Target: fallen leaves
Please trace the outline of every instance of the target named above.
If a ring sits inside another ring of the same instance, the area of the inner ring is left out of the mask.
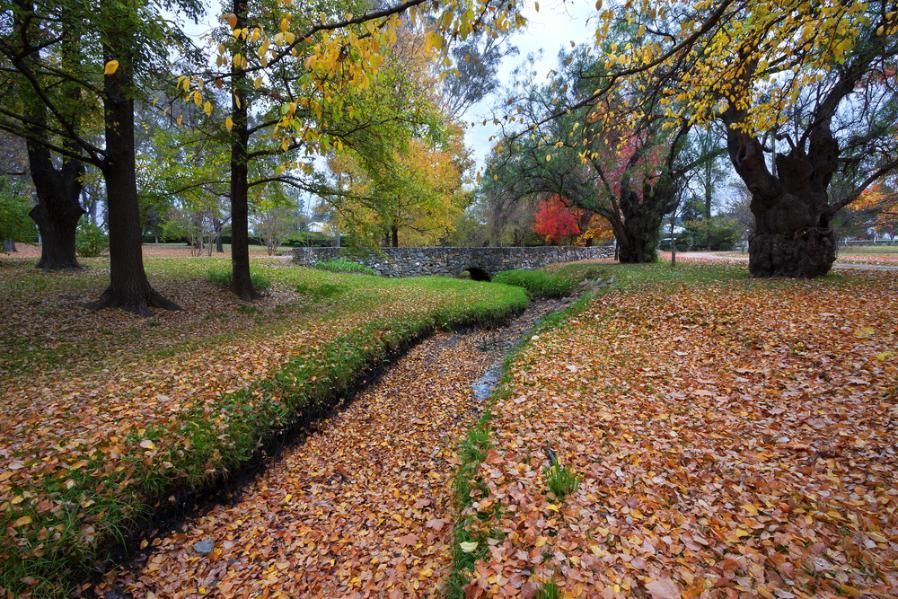
[[[90,312],[82,302],[101,293],[105,280],[101,268],[75,274],[45,274],[22,262],[0,270],[5,301],[0,302],[0,332],[7,341],[0,352],[3,387],[0,405],[0,524],[7,532],[0,543],[0,585],[13,592],[29,578],[51,586],[92,559],[90,553],[113,533],[124,528],[136,512],[152,512],[157,495],[198,487],[249,459],[256,441],[283,424],[281,419],[253,421],[251,414],[291,415],[282,398],[244,390],[260,381],[267,381],[288,362],[310,365],[309,379],[325,390],[338,376],[349,377],[365,366],[356,355],[326,359],[325,350],[348,333],[396,324],[387,334],[391,343],[405,343],[412,332],[439,317],[439,324],[485,311],[497,315],[515,304],[505,302],[512,297],[500,289],[449,280],[388,281],[332,274],[290,267],[268,269],[274,288],[270,296],[248,307],[203,279],[213,260],[164,259],[146,262],[157,289],[186,308],[145,319],[117,311]],[[313,293],[322,287],[340,290],[339,302]],[[352,463],[345,463],[339,476],[355,476]],[[153,270],[165,267],[165,277]],[[523,291],[513,301],[524,302]]]
[[[280,592],[290,596],[343,597],[356,593],[383,596],[436,595],[452,561],[450,550],[455,444],[474,417],[476,404],[469,384],[501,355],[501,348],[484,351],[477,348],[496,333],[476,332],[463,335],[439,334],[419,344],[339,413],[319,423],[305,441],[288,449],[246,488],[234,504],[217,506],[185,524],[182,531],[161,536],[150,543],[150,556],[143,568],[110,572],[96,592],[101,595],[115,584],[136,596],[180,597],[199,593],[200,586],[213,596],[249,595]],[[202,541],[211,552],[203,558],[193,549]]]
[[[467,593],[471,597],[521,593],[525,585],[553,579],[566,597],[718,597],[754,593],[761,597],[894,596],[898,593],[898,465],[895,424],[898,420],[898,359],[879,357],[898,346],[898,280],[891,274],[867,273],[834,280],[720,283],[651,288],[609,294],[556,329],[541,333],[515,359],[509,393],[492,408],[493,451],[477,475],[487,489],[466,513],[491,538],[488,556],[476,564]],[[556,450],[560,461],[583,477],[579,488],[559,504],[542,478],[547,443]]]

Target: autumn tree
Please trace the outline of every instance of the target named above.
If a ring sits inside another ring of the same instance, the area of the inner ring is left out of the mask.
[[[41,258],[36,266],[48,270],[74,269],[79,267],[75,253],[75,234],[78,222],[84,212],[79,202],[84,164],[79,158],[80,149],[72,137],[82,136],[84,123],[97,108],[84,101],[82,87],[71,78],[82,76],[84,55],[81,38],[84,30],[79,21],[80,6],[70,2],[54,4],[20,1],[9,7],[8,19],[0,28],[0,52],[11,69],[6,69],[0,77],[7,93],[0,117],[0,127],[24,139],[26,143],[30,175],[35,188],[37,203],[30,211],[30,216],[38,226],[41,238]],[[70,77],[58,77],[58,71],[66,71]],[[54,151],[53,144],[61,145],[60,151]]]
[[[260,0],[234,0],[231,11],[222,16],[228,26],[218,47],[218,71],[183,77],[179,81],[188,99],[211,110],[205,99],[217,87],[228,86],[232,103],[230,114],[224,120],[231,137],[232,290],[246,300],[255,296],[249,274],[247,225],[250,163],[259,156],[298,152],[305,156],[326,155],[341,148],[354,129],[346,126],[365,114],[367,108],[348,99],[371,86],[387,50],[396,42],[402,14],[413,27],[429,15],[424,0],[409,0],[371,10],[365,2],[331,2],[313,10],[284,1],[271,3]],[[426,35],[427,54],[434,48],[442,53],[447,62],[448,39],[464,39],[490,14],[496,35],[517,23],[515,3],[498,4],[488,0],[477,0],[471,3],[451,2],[439,7],[437,27]],[[301,189],[311,191],[299,175],[286,178],[280,175],[255,182],[262,185],[275,178]],[[285,158],[284,173],[296,157]],[[251,148],[254,139],[263,147]]]
[[[887,181],[880,181],[865,189],[856,201],[849,206],[848,218],[863,226],[874,230],[880,234],[889,234],[893,236],[898,232],[898,191]]]
[[[353,131],[344,138],[342,148],[334,153],[329,165],[341,187],[338,193],[324,196],[342,230],[349,232],[356,243],[371,245],[381,242],[385,245],[398,247],[401,233],[405,244],[429,244],[447,236],[470,200],[462,187],[470,162],[464,146],[462,129],[450,120],[436,94],[438,83],[429,63],[432,49],[426,48],[426,36],[406,31],[388,55],[366,98],[365,120],[370,120],[374,114],[376,125],[350,127]]]
[[[894,92],[895,60],[898,50],[898,12],[890,1],[821,3],[802,0],[772,3],[758,0],[709,2],[651,2],[645,0],[622,7],[610,7],[600,12],[597,40],[601,45],[622,30],[630,33],[602,57],[606,73],[595,81],[592,91],[576,106],[598,106],[603,97],[637,80],[660,99],[669,113],[695,123],[720,122],[726,126],[728,157],[752,194],[751,208],[756,220],[750,240],[750,271],[757,276],[818,276],[828,272],[836,256],[831,220],[843,208],[858,199],[866,188],[898,167],[898,103]],[[854,187],[833,195],[832,178],[847,171],[858,173]]]
[[[621,262],[637,263],[654,261],[662,217],[675,206],[678,189],[684,184],[684,175],[705,159],[685,152],[691,125],[682,119],[669,117],[656,96],[649,93],[637,82],[604,95],[598,102],[581,106],[584,94],[589,94],[597,79],[604,77],[604,66],[592,56],[588,48],[581,47],[563,58],[561,71],[545,88],[525,89],[525,94],[506,100],[510,109],[501,123],[505,132],[488,166],[487,176],[513,196],[520,197],[534,193],[556,193],[567,198],[577,206],[605,217],[614,230]],[[522,134],[519,123],[527,123],[526,133]],[[563,114],[554,114],[564,106]]]
[[[534,216],[533,228],[534,232],[543,237],[549,243],[555,244],[582,233],[578,224],[578,215],[567,199],[554,194],[548,198],[540,201]]]

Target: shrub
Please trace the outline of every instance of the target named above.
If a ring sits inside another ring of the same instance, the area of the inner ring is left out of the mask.
[[[331,272],[341,273],[364,274],[377,276],[378,272],[367,266],[350,260],[342,259],[331,259],[316,263],[314,268]]]
[[[210,282],[225,289],[230,288],[232,281],[232,273],[230,269],[227,270],[215,269],[209,271],[207,277]],[[264,291],[270,288],[271,284],[269,279],[260,273],[256,272],[251,272],[251,281],[254,288],[258,291]]]
[[[689,247],[699,247],[707,250],[722,251],[732,250],[744,231],[737,221],[731,218],[722,216],[715,216],[708,220],[689,220],[683,223],[684,231],[678,240],[678,250],[684,240]]]
[[[103,251],[107,249],[109,245],[108,237],[101,227],[83,221],[78,227],[76,233],[76,250],[78,255],[82,257],[97,257],[101,255]]]
[[[570,279],[557,274],[536,270],[509,270],[498,273],[492,281],[524,288],[531,297],[548,298],[561,297],[570,293],[576,284]]]

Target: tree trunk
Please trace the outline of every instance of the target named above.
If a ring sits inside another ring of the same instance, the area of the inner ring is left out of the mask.
[[[826,212],[817,208],[819,201],[812,197],[804,197],[786,193],[766,203],[757,198],[752,200],[751,208],[755,218],[755,228],[749,240],[749,268],[752,275],[762,277],[776,276],[797,277],[813,277],[825,275],[830,270],[835,258],[835,240]]]
[[[103,171],[107,194],[110,264],[110,284],[97,303],[96,308],[117,307],[142,315],[149,314],[148,306],[179,310],[177,305],[163,297],[151,288],[143,268],[135,162],[133,76],[129,44],[132,32],[120,31],[104,44],[104,60],[118,59],[120,65],[115,74],[104,76],[104,121],[107,158]],[[104,1],[104,8],[110,7]],[[117,12],[113,8],[107,12]]]
[[[391,247],[397,248],[399,247],[398,226],[392,224],[390,231],[390,237]]]
[[[39,229],[41,244],[41,255],[37,267],[46,270],[69,270],[81,268],[77,261],[75,244],[77,225],[84,212],[78,202],[78,194],[73,192],[72,187],[81,187],[77,184],[63,185],[43,181],[39,188],[36,180],[40,177],[32,171],[32,175],[36,189],[43,189],[43,192],[37,192],[38,204],[28,213]],[[65,178],[60,174],[57,180]]]
[[[29,91],[24,94],[28,100],[29,131],[30,137],[26,142],[30,171],[37,198],[37,205],[28,213],[39,229],[41,241],[41,257],[36,267],[46,270],[65,270],[78,269],[75,242],[78,222],[85,212],[79,202],[82,189],[81,177],[84,173],[84,167],[80,161],[67,157],[62,158],[57,168],[50,151],[41,141],[47,141],[48,107]],[[65,32],[65,38],[62,45],[62,60],[66,65],[77,64],[80,60],[80,41],[69,32]],[[66,99],[79,109],[80,91],[77,86],[63,85],[63,91]],[[63,140],[63,145],[69,149],[76,150],[70,140]],[[17,22],[17,28],[28,28],[28,23]],[[25,11],[33,16],[33,8],[29,3]]]
[[[232,291],[243,300],[249,301],[258,297],[251,280],[248,241],[248,147],[249,139],[247,113],[246,72],[235,64],[232,68],[232,110],[231,153],[230,166],[231,170],[230,189],[232,237],[231,242],[232,272]],[[237,28],[244,28],[247,5],[246,0],[234,0],[233,11],[237,18]],[[245,42],[236,39],[233,43],[241,45],[237,51],[246,54]]]
[[[215,235],[215,249],[217,253],[224,253],[222,239],[223,227],[224,225],[222,220],[216,218],[213,222],[214,229]]]
[[[749,239],[749,270],[753,276],[817,277],[827,273],[835,260],[835,240],[830,224],[827,188],[837,162],[838,146],[828,129],[828,123],[822,123],[810,136],[810,149],[807,153],[800,145],[787,154],[775,156],[776,175],[770,174],[763,153],[763,149],[758,140],[732,127],[728,127],[728,152],[737,171],[752,194],[751,209],[755,219],[754,229]]]
[[[676,211],[670,215],[670,224],[669,231],[670,235],[671,251],[671,265],[672,267],[676,266],[676,254],[677,250],[676,245],[675,233],[674,228],[675,230]]]
[[[16,243],[14,239],[9,238],[3,240],[3,251],[6,253],[17,253]]]
[[[645,191],[642,200],[632,191],[625,191],[620,200],[620,206],[624,217],[615,229],[619,247],[618,259],[622,263],[646,263],[655,262],[657,258],[656,251],[659,240],[659,231],[665,211],[661,208],[665,203],[659,198]]]

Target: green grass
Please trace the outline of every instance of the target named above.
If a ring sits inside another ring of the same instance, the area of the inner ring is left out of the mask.
[[[89,464],[62,477],[55,474],[34,482],[35,488],[15,490],[52,498],[55,503],[73,507],[55,512],[38,512],[30,500],[0,515],[0,525],[4,528],[26,514],[33,522],[20,528],[15,540],[7,534],[0,542],[0,587],[14,595],[27,590],[34,596],[65,596],[117,547],[133,542],[134,534],[172,494],[189,495],[210,487],[223,477],[246,466],[262,449],[299,423],[317,417],[353,388],[357,381],[417,339],[434,330],[495,323],[523,309],[529,300],[521,288],[434,277],[395,279],[339,274],[297,267],[270,267],[256,260],[252,269],[279,289],[299,289],[307,301],[279,308],[233,307],[234,313],[257,323],[248,329],[204,335],[203,323],[230,322],[227,312],[198,320],[188,338],[171,343],[155,334],[160,327],[140,328],[141,335],[130,335],[133,347],[140,347],[141,365],[151,371],[155,359],[226,342],[231,343],[349,317],[361,319],[359,325],[348,328],[321,343],[311,344],[263,378],[240,390],[189,407],[174,420],[149,423],[129,435],[119,469],[109,467],[100,451],[84,453]],[[96,259],[85,272],[59,277],[17,266],[0,272],[11,296],[24,303],[37,294],[73,293],[89,297],[102,289],[106,276],[103,259]],[[181,282],[206,278],[210,261],[185,258],[147,259],[150,281]],[[101,368],[129,342],[120,330],[110,329],[120,345],[102,346],[107,336],[95,331],[92,339],[68,339],[54,351],[68,355],[70,345],[94,356],[92,367]],[[83,541],[80,531],[87,520],[97,529],[94,542]],[[139,445],[147,439],[161,449],[149,459]],[[66,376],[65,368],[77,369],[63,360],[59,376]],[[227,262],[223,260],[213,272],[223,272]],[[164,323],[168,312],[152,317]],[[152,319],[134,320],[137,327]],[[386,302],[390,309],[376,311]]]
[[[898,243],[891,245],[872,245],[842,246],[838,246],[837,251],[838,254],[865,254],[869,255],[884,254],[898,254]]]
[[[233,272],[229,269],[216,268],[209,270],[207,277],[210,282],[224,289],[231,288]],[[256,270],[250,272],[250,278],[254,289],[257,291],[267,291],[271,286],[271,282],[269,278]]]
[[[378,276],[377,271],[367,266],[350,260],[342,259],[332,259],[318,262],[314,266],[314,268],[331,272],[342,273],[364,274]]]
[[[573,278],[542,270],[530,270],[516,269],[499,272],[493,278],[493,282],[517,286],[524,288],[530,297],[541,298],[554,298],[566,296],[571,293],[575,286],[576,282]]]
[[[534,599],[560,599],[562,595],[559,588],[553,579],[540,585],[539,585],[534,596]]]
[[[580,476],[574,473],[566,467],[558,463],[555,463],[545,468],[544,472],[546,479],[547,486],[559,501],[563,501],[566,496],[576,491],[579,486],[580,480]]]

